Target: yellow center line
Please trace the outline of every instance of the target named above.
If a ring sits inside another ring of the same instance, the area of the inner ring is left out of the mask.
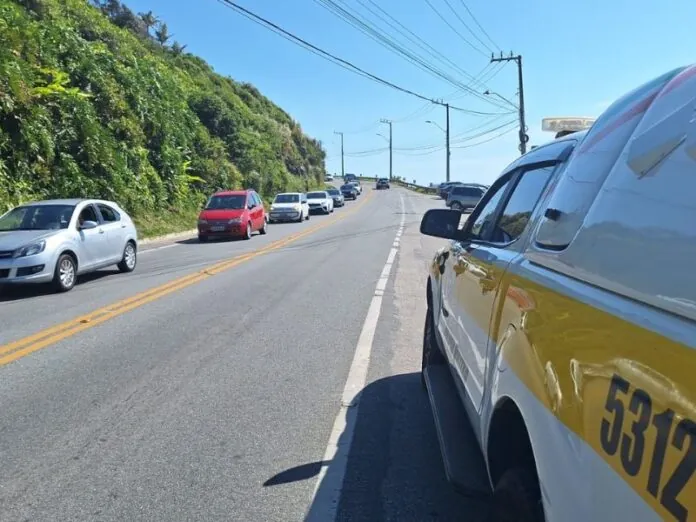
[[[279,249],[344,219],[358,210],[373,196],[371,191],[355,206],[331,220],[327,221],[303,231],[275,241],[257,250],[239,255],[210,265],[203,269],[150,289],[130,297],[110,304],[89,313],[45,329],[23,338],[0,346],[0,367],[8,364],[20,358],[126,313],[139,307],[235,267],[249,260]]]

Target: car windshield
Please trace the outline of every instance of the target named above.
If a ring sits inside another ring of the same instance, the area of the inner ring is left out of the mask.
[[[205,208],[207,210],[230,209],[244,209],[246,202],[246,194],[235,194],[233,195],[216,195],[210,198]]]
[[[325,199],[326,197],[326,193],[324,192],[311,192],[307,194],[307,198],[310,199]]]
[[[0,231],[39,230],[52,230],[67,229],[74,210],[75,205],[57,205],[34,205],[17,207],[0,218]]]
[[[353,190],[354,186],[349,184],[348,184],[341,186],[341,190],[343,190],[348,191]]]
[[[274,203],[295,203],[299,202],[300,198],[299,194],[278,194],[275,198]]]
[[[385,178],[381,178],[377,181],[384,183],[388,182],[387,181],[387,179]]]
[[[331,189],[327,191],[327,192],[332,195],[339,195],[340,193],[341,192],[337,189]]]

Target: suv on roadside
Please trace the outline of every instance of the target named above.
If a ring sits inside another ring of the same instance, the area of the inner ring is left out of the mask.
[[[454,210],[464,211],[467,210],[473,210],[485,193],[485,189],[478,185],[457,185],[449,188],[447,193],[446,206]]]

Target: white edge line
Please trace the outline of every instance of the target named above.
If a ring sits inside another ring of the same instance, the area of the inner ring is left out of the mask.
[[[158,251],[164,249],[181,246],[178,244],[168,244],[170,245],[166,245],[158,247],[147,249],[146,249],[139,251],[139,255],[143,255],[151,252]]]
[[[361,392],[365,387],[374,337],[380,315],[384,291],[398,251],[398,241],[395,241],[376,286],[358,341],[353,359],[342,395],[340,407],[333,425],[312,496],[312,500],[304,522],[330,522],[335,520],[340,499],[350,450],[356,424]],[[400,202],[402,215],[399,231],[403,229],[405,221],[404,197],[400,193]]]

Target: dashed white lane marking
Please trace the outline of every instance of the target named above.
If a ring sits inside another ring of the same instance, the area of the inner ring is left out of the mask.
[[[158,251],[164,249],[176,247],[181,246],[178,244],[170,244],[162,246],[139,251],[139,255],[143,255],[151,252]]]
[[[335,521],[352,441],[356,424],[360,398],[360,392],[365,388],[374,337],[381,311],[383,297],[390,273],[398,251],[398,238],[389,254],[376,286],[358,341],[354,356],[343,392],[340,407],[331,432],[313,493],[313,497],[305,522],[330,522]],[[403,234],[405,222],[404,197],[400,193],[401,220],[397,233],[397,238]]]

